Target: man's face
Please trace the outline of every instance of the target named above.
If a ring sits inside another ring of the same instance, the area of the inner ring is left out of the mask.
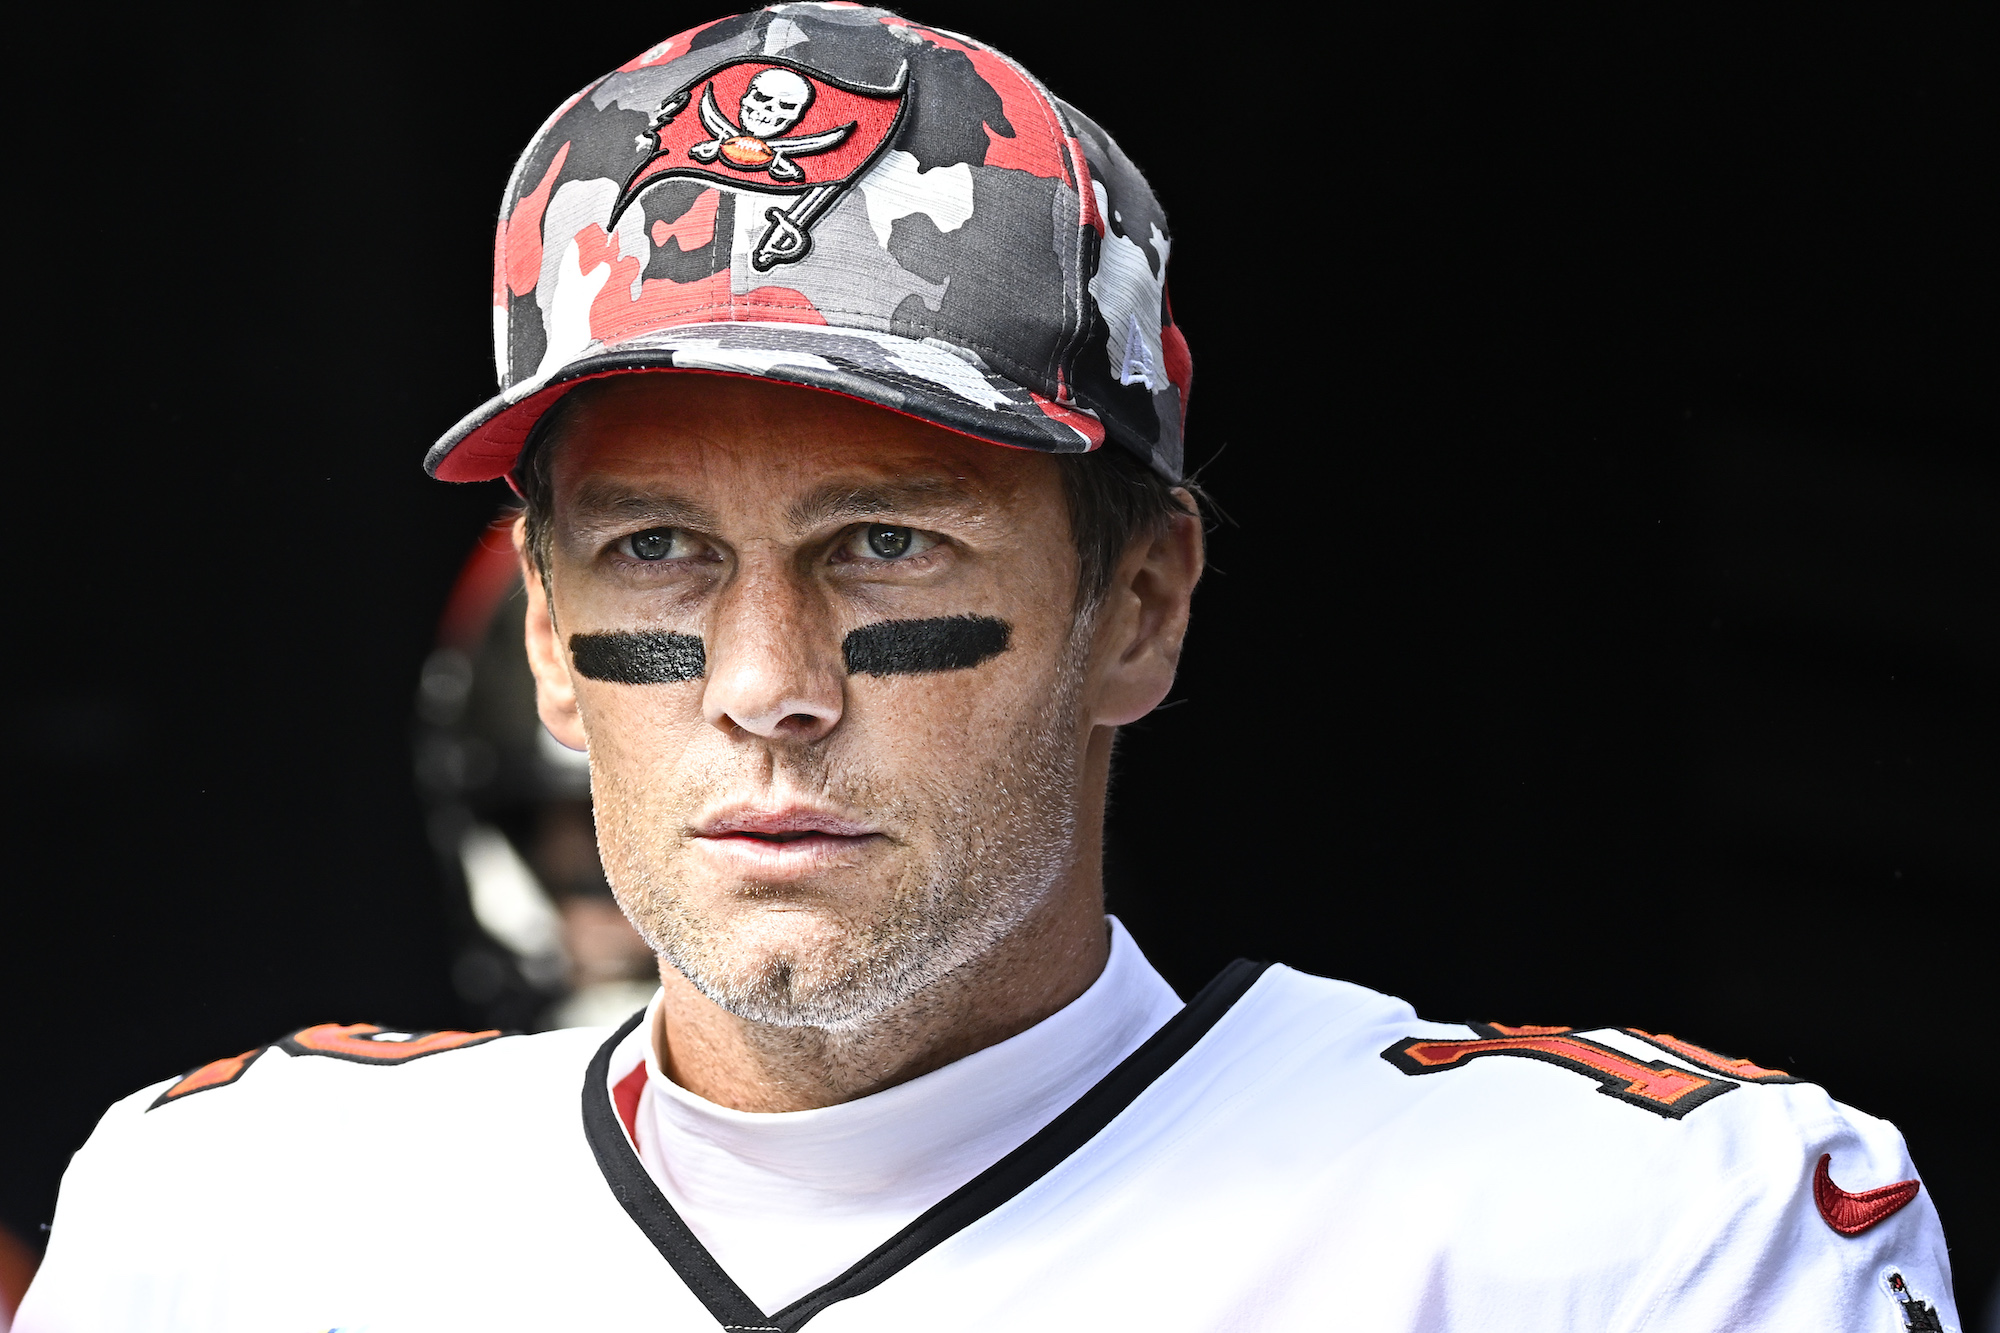
[[[1074,616],[1076,559],[1059,471],[1050,457],[989,445],[835,395],[707,375],[632,375],[593,386],[565,418],[555,458],[549,571],[555,633],[537,648],[546,716],[563,739],[588,742],[600,848],[619,901],[655,949],[722,1007],[756,1021],[838,1027],[868,1020],[994,944],[1042,906],[1076,864],[1079,779],[1093,724],[1087,704],[1090,627]],[[905,622],[972,616],[1005,622],[1006,648],[970,667],[850,675],[842,643],[863,627],[894,649]],[[583,676],[570,649],[575,635],[669,632],[701,639],[707,674],[673,684],[625,684]]]

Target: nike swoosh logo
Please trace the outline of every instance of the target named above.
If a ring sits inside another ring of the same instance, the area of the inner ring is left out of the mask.
[[[1814,1199],[1821,1216],[1834,1231],[1844,1236],[1856,1236],[1881,1222],[1904,1207],[1916,1197],[1921,1187],[1915,1178],[1860,1192],[1850,1192],[1835,1185],[1830,1174],[1831,1154],[1823,1154],[1816,1167],[1813,1180]]]

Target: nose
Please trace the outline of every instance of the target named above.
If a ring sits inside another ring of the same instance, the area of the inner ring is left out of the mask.
[[[845,678],[828,618],[809,590],[778,569],[742,568],[714,605],[710,623],[703,705],[705,720],[735,739],[746,735],[791,743],[812,743],[829,734],[843,714]]]

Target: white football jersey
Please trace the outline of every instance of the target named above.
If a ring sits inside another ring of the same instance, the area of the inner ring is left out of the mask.
[[[46,1261],[17,1318],[21,1333],[146,1329],[257,1333],[548,1330],[1009,1330],[1366,1330],[1370,1333],[1592,1333],[1956,1329],[1946,1256],[1935,1212],[1893,1126],[1837,1105],[1819,1087],[1655,1033],[1427,1023],[1395,998],[1283,968],[1236,963],[1055,1120],[824,1285],[779,1310],[758,1309],[701,1244],[639,1161],[632,1134],[645,1047],[638,1014],[622,1028],[508,1037],[325,1025],[144,1091],[114,1106],[67,1172]]]

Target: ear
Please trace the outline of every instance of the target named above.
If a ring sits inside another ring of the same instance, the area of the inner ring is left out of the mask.
[[[1191,513],[1174,516],[1154,539],[1134,543],[1122,557],[1100,610],[1094,635],[1089,699],[1092,725],[1119,727],[1143,718],[1164,700],[1174,679],[1189,618],[1192,594],[1204,567],[1204,540],[1200,518]],[[1192,511],[1192,497],[1178,489],[1175,495]]]
[[[581,751],[587,748],[573,681],[540,572],[526,549],[525,518],[514,523],[513,540],[522,572],[527,604],[524,629],[527,655],[535,680],[539,717],[553,737],[568,748]]]

